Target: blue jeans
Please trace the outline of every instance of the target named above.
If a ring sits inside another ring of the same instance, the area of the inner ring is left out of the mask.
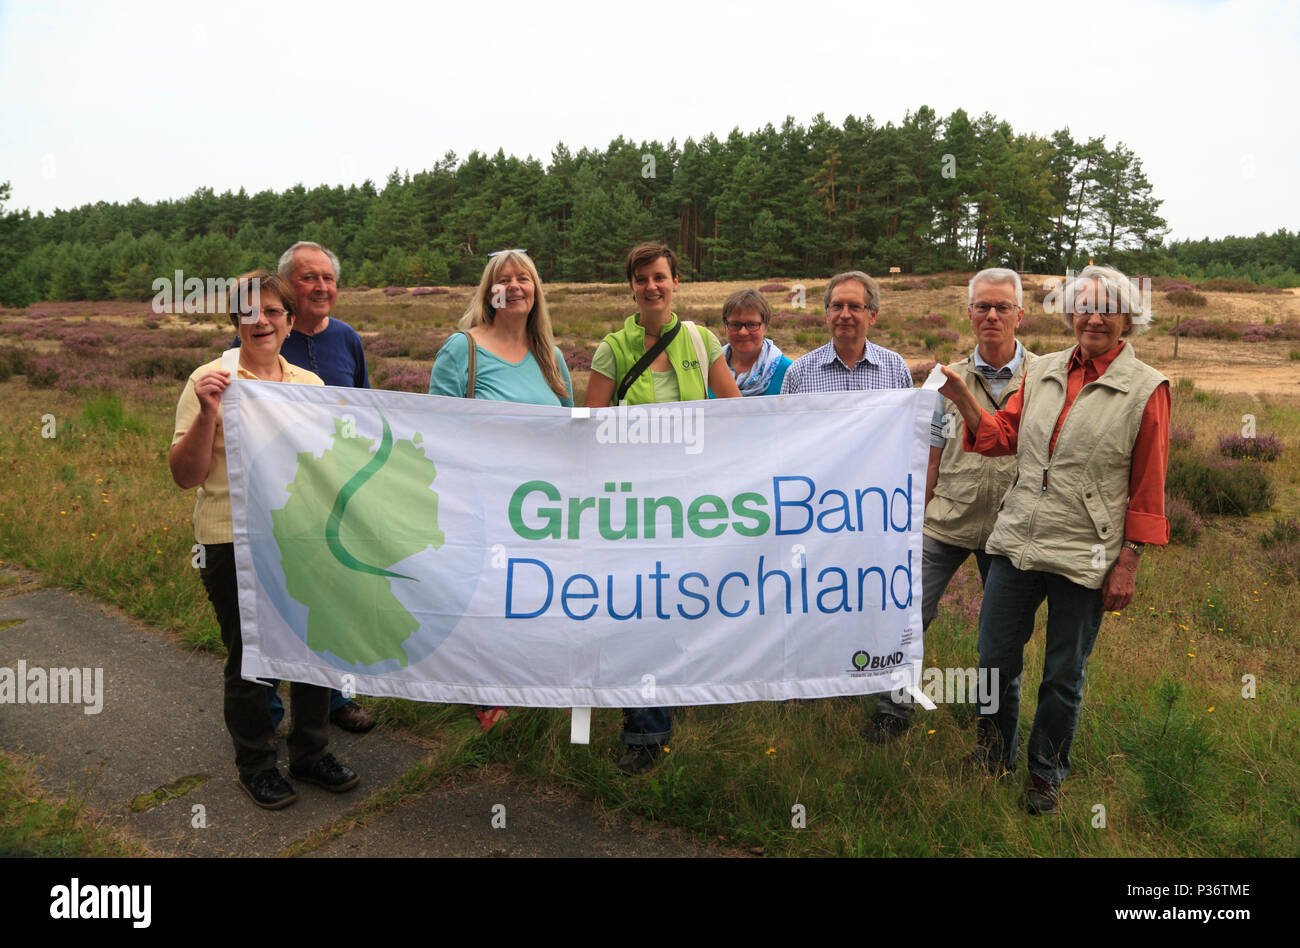
[[[982,550],[973,550],[952,545],[926,535],[923,539],[922,564],[923,597],[922,608],[923,632],[928,629],[937,614],[939,602],[956,572],[971,554],[975,556],[982,583],[987,581],[991,556]],[[909,723],[914,713],[914,701],[910,695],[905,694],[896,700],[892,691],[879,694],[875,713],[896,717]]]
[[[649,708],[623,708],[623,729],[620,739],[624,745],[658,745],[667,743],[672,734],[672,722],[669,708],[653,707]]]
[[[272,721],[272,730],[277,731],[282,721],[285,713],[282,700],[277,691],[279,680],[268,680],[270,685],[269,689],[268,700]],[[340,691],[330,690],[329,712],[332,713],[348,703],[350,699],[344,697]]]
[[[1055,573],[1017,570],[1004,556],[993,556],[980,613],[978,646],[980,669],[997,669],[1000,700],[996,713],[987,715],[981,708],[980,732],[1002,756],[1003,765],[1010,771],[1016,769],[1021,678],[1024,646],[1033,633],[1035,612],[1045,597],[1048,603],[1043,675],[1038,694],[1038,703],[1028,743],[1029,772],[1059,787],[1070,771],[1069,755],[1082,701],[1086,662],[1094,646],[1103,614],[1101,589],[1087,589]]]

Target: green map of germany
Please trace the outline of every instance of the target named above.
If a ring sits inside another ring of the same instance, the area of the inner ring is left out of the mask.
[[[377,449],[371,452],[375,440],[358,437],[339,419],[335,419],[331,446],[317,459],[309,451],[297,455],[297,467],[285,507],[270,514],[289,595],[308,608],[307,646],[315,651],[327,651],[346,661],[367,664],[396,659],[403,668],[409,663],[403,645],[421,625],[393,594],[392,583],[417,580],[389,570],[391,566],[430,547],[440,549],[445,537],[438,525],[438,495],[431,488],[437,470],[419,446],[423,437],[417,432],[412,439],[394,442],[387,420],[382,417],[384,434]]]

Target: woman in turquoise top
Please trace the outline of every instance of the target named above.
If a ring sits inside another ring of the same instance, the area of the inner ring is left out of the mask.
[[[661,335],[673,332],[680,322],[672,309],[672,295],[678,284],[677,260],[672,250],[664,244],[641,244],[630,252],[625,269],[639,312],[627,318],[623,328],[606,336],[593,357],[585,404],[589,407],[605,407],[619,402],[618,391],[634,364],[658,343]],[[683,325],[645,370],[627,386],[621,401],[630,405],[704,399],[711,389],[716,398],[741,396],[716,337],[707,328]],[[625,774],[642,773],[655,765],[672,734],[670,708],[625,708],[621,741],[628,749],[618,765]]]
[[[548,309],[535,265],[524,250],[509,250],[490,255],[477,291],[458,325],[470,335],[476,347],[474,398],[565,407],[573,407],[571,379],[560,350],[554,344]],[[430,376],[429,394],[464,397],[468,387],[468,339],[460,332],[449,339],[439,351]],[[477,716],[485,731],[507,714],[503,707],[481,708]]]
[[[560,350],[554,345],[549,313],[536,267],[524,250],[509,250],[490,256],[479,286],[458,326],[472,337],[477,347],[474,398],[509,402],[573,407],[570,375]],[[468,339],[459,333],[447,341],[438,354],[431,373],[428,393],[463,398],[468,385]]]

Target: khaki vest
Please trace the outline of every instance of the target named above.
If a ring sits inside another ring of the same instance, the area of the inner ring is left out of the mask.
[[[946,439],[933,496],[925,511],[924,534],[945,543],[970,550],[983,550],[996,522],[999,505],[1014,478],[1017,464],[1016,456],[989,458],[963,450],[964,423],[952,402],[945,399],[944,410],[951,413],[957,424],[955,436]],[[958,372],[982,409],[995,413],[1021,387],[1027,367],[1036,357],[1026,347],[1016,372],[1006,386],[1000,400],[995,400],[988,382],[976,367],[972,356],[949,366]]]
[[[1157,386],[1167,381],[1159,372],[1137,359],[1131,343],[1127,343],[1102,376],[1082,388],[1068,413],[1049,461],[1048,446],[1065,401],[1070,349],[1038,358],[1025,375],[1026,396],[1018,434],[1018,467],[1015,481],[1005,498],[986,551],[1005,556],[1020,570],[1053,572],[1089,589],[1098,589],[1121,550],[1128,506],[1132,451],[1146,405]]]

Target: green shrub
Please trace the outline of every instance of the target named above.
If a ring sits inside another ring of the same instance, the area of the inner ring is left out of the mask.
[[[120,396],[115,393],[107,393],[93,397],[88,400],[81,416],[81,422],[88,427],[105,429],[109,431],[142,434],[147,431],[147,425],[140,419],[127,414]]]
[[[1244,515],[1271,507],[1275,499],[1275,493],[1261,465],[1232,459],[1211,459],[1188,452],[1180,452],[1169,459],[1166,487],[1168,493],[1182,498],[1193,510],[1202,515]]]
[[[1204,722],[1192,713],[1179,706],[1183,689],[1181,683],[1164,678],[1156,688],[1157,712],[1144,714],[1130,703],[1131,717],[1135,722],[1130,729],[1120,735],[1119,744],[1140,779],[1143,789],[1140,805],[1153,819],[1167,826],[1186,827],[1201,813],[1216,769],[1214,742]]]

